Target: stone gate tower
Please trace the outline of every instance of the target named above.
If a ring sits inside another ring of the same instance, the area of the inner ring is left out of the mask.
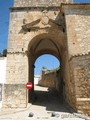
[[[60,60],[61,64],[60,80],[57,81],[56,88],[61,94],[61,90],[64,98],[72,108],[78,112],[90,114],[90,4],[72,4],[73,0],[14,0],[14,7],[10,8],[10,21],[9,30],[8,45],[7,64],[7,68],[6,83],[4,84],[3,101],[3,107],[12,107],[10,108],[26,107],[28,102],[30,102],[31,97],[31,93],[32,93],[34,89],[30,92],[30,90],[27,94],[26,87],[26,82],[31,81],[34,85],[34,64],[36,59],[41,55],[46,53],[51,54],[55,56]],[[62,86],[62,91],[60,87],[60,86]]]

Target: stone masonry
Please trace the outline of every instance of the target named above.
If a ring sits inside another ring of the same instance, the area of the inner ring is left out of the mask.
[[[39,85],[45,87],[54,88],[58,90],[58,85],[61,81],[60,78],[60,68],[56,68],[58,69],[46,70],[48,69],[42,69],[41,74],[41,78],[38,84]]]
[[[90,4],[70,4],[73,2],[70,0],[54,0],[46,1],[38,0],[40,1],[30,0],[15,0],[14,3],[14,7],[10,8],[10,23],[9,28],[8,47],[7,64],[7,68],[6,83],[4,84],[3,95],[3,107],[11,107],[9,108],[18,107],[26,107],[31,98],[31,94],[33,94],[34,90],[34,88],[30,91],[27,92],[25,86],[28,81],[31,81],[34,85],[34,64],[36,59],[43,54],[51,54],[55,56],[60,61],[61,65],[60,78],[61,82],[60,86],[62,86],[62,93],[65,100],[72,108],[78,112],[90,115],[90,59]]]
[[[85,114],[89,114],[90,116],[90,91],[89,93],[90,89],[90,54],[86,54],[88,55],[84,55],[84,56],[82,55],[71,58],[73,59],[70,61],[70,65],[72,69],[69,70],[72,71],[71,77],[72,75],[73,77],[74,78],[70,80],[72,85],[73,83],[73,79],[74,81],[74,83],[75,91],[72,91],[72,93],[75,92],[75,104],[72,105],[77,105],[75,106],[77,110],[78,108],[78,112],[82,113],[84,112]],[[83,109],[83,112],[82,111]]]

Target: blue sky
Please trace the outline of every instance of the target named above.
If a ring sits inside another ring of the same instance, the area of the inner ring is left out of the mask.
[[[49,70],[52,69],[56,68],[56,67],[60,66],[60,63],[58,59],[52,55],[46,54],[44,55],[43,55],[38,58],[37,59],[35,63],[35,74],[40,74],[41,72],[42,67],[45,67],[49,69]]]
[[[7,42],[8,36],[8,32],[9,18],[9,7],[12,6],[13,6],[13,0],[0,0],[0,51],[1,53],[3,49],[7,48]]]
[[[2,50],[6,48],[7,48],[8,33],[9,19],[9,7],[13,6],[13,0],[0,0],[0,52],[4,51]],[[37,60],[35,64],[36,66],[35,73],[38,74],[42,66],[45,66],[50,69],[51,68],[55,68],[56,65],[56,68],[59,64],[59,62],[54,58],[56,57],[53,58],[52,56],[46,55],[48,56],[42,56],[39,58]],[[74,2],[90,2],[90,0],[74,0]]]

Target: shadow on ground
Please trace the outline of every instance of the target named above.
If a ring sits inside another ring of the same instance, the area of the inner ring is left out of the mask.
[[[55,89],[50,89],[50,88],[46,91],[42,91],[38,90],[34,91],[34,94],[32,98],[32,104],[34,105],[46,107],[46,110],[49,111],[64,112],[70,112],[71,114],[71,109],[69,105],[65,103],[65,102],[62,96],[61,97]]]

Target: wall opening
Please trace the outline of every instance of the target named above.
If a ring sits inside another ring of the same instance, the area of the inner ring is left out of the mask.
[[[35,84],[36,81],[34,80],[35,74],[35,69],[36,65],[35,64],[37,60],[38,62],[39,57],[46,54],[51,55],[56,58],[59,64],[58,63],[58,67],[60,67],[60,70],[56,70],[57,73],[52,73],[50,74],[54,74],[49,77],[52,77],[52,79],[54,79],[54,77],[56,77],[55,79],[57,79],[59,80],[52,80],[54,81],[52,82],[51,83],[49,79],[49,83],[47,80],[43,82],[41,80],[39,83],[40,86],[42,83],[46,83],[42,85],[44,86],[42,87],[48,87],[48,90],[51,91],[53,90],[49,89],[51,87],[52,89],[52,86],[54,90],[57,91],[56,95],[59,92],[60,97],[62,94],[63,96],[63,86],[62,82],[63,76],[63,68],[64,64],[62,63],[65,63],[65,60],[63,60],[63,58],[65,59],[64,55],[64,50],[63,41],[59,38],[55,37],[57,38],[52,38],[52,35],[50,34],[41,34],[33,38],[30,42],[28,46],[28,62],[29,66],[28,81],[33,83],[33,89],[31,90],[29,90],[28,95],[28,102],[32,102],[34,101],[36,89]],[[54,63],[50,63],[52,64],[52,68],[50,69],[55,69]],[[48,63],[52,61],[52,59],[50,60],[49,58]],[[46,78],[46,73],[44,75]],[[47,86],[45,85],[47,82]],[[45,67],[44,64],[43,67]],[[45,69],[46,68],[42,69],[45,70]],[[38,77],[37,75],[36,77]],[[53,78],[52,76],[54,76]]]
[[[48,54],[43,54],[45,55],[42,55],[36,59],[35,63],[34,74],[34,86],[38,86],[47,87],[52,88],[56,88],[56,84],[57,82],[60,78],[59,73],[60,75],[60,62],[57,58],[52,55]],[[35,87],[34,88],[35,91]]]
[[[58,99],[57,100],[62,98],[63,90],[63,88],[61,80],[61,73],[60,60],[56,57],[53,55],[49,54],[45,54],[40,56],[39,56],[35,61],[33,65],[34,67],[33,66],[34,71],[33,82],[34,87],[33,92],[29,95],[31,96],[29,96],[31,100],[29,101],[33,103],[37,101],[39,102],[41,101],[45,102],[45,101],[48,102],[47,99],[44,98],[47,98],[47,96],[49,100],[51,100],[53,96],[54,99]],[[51,97],[50,99],[49,97],[50,95]]]

